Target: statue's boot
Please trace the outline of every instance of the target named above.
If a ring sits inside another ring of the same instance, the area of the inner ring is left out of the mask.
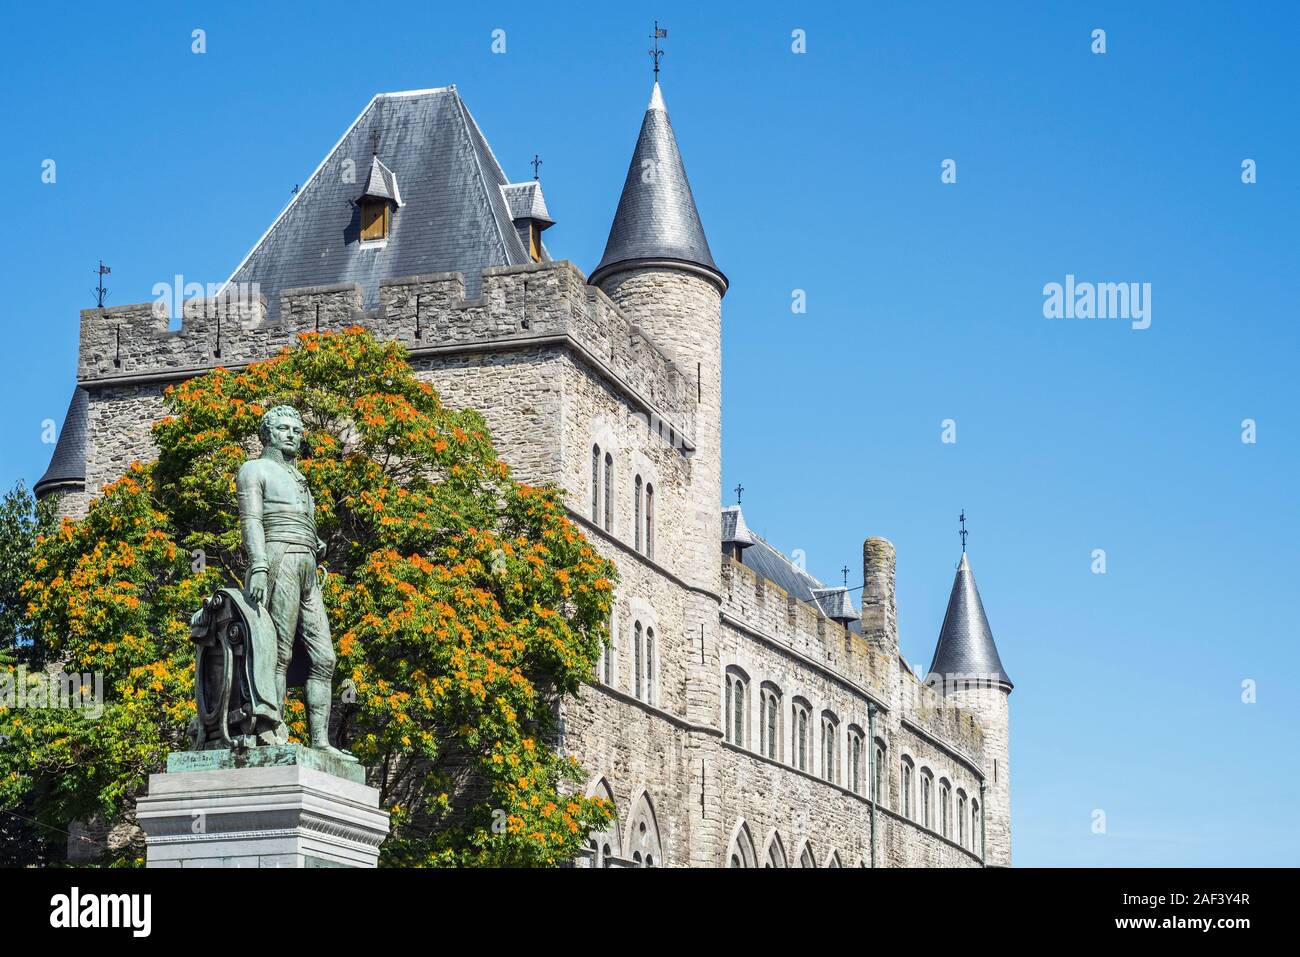
[[[328,739],[329,725],[332,703],[332,683],[327,679],[311,678],[306,681],[306,698],[311,744],[312,749],[324,752],[345,760],[357,760],[351,753],[331,746]]]

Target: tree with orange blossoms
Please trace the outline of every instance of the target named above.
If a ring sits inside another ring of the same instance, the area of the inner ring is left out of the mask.
[[[57,654],[105,669],[106,706],[100,729],[62,727],[50,717],[0,715],[0,721],[31,726],[21,758],[0,758],[0,808],[39,788],[62,796],[46,813],[65,821],[93,809],[110,820],[129,812],[129,802],[179,742],[191,714],[192,651],[186,623],[204,592],[241,581],[247,563],[240,546],[234,478],[242,462],[257,449],[256,428],[264,410],[281,402],[298,408],[307,427],[307,447],[297,463],[316,495],[318,531],[327,544],[324,594],[340,661],[335,674],[340,743],[367,764],[394,821],[380,861],[407,865],[553,865],[575,858],[590,831],[608,823],[612,808],[572,792],[582,770],[556,750],[558,708],[593,672],[607,635],[614,567],[595,552],[567,517],[557,489],[519,484],[496,456],[487,427],[478,412],[451,410],[412,372],[404,349],[354,328],[339,334],[305,334],[297,347],[237,372],[220,368],[166,391],[167,416],[154,426],[157,462],[137,466],[93,504],[87,517],[39,543],[26,590],[33,627]],[[305,738],[301,708],[289,702],[290,727]],[[94,773],[69,770],[71,755],[98,765]]]

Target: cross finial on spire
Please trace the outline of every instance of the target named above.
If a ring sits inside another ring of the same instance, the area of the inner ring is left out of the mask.
[[[737,505],[741,505],[741,500],[744,489],[743,484],[739,484],[735,487],[735,491],[737,495]]]
[[[668,36],[667,28],[660,28],[657,19],[654,23],[654,30],[652,36],[654,43],[654,47],[648,52],[652,57],[654,66],[653,70],[656,84],[660,68],[659,59],[667,53],[659,48],[659,40]]]
[[[535,153],[533,160],[529,164],[533,166],[534,174],[534,180],[539,180],[539,167],[544,164],[540,159],[539,155]]]
[[[843,585],[847,590],[847,580],[850,569],[849,566],[845,565],[841,569],[843,580]]]
[[[965,527],[965,523],[966,521],[963,508],[959,517],[961,525],[960,532],[959,531],[962,543],[962,552],[965,553],[966,549],[966,539],[968,534],[969,534]]]

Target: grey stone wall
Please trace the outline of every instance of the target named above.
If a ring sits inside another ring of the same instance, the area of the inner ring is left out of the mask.
[[[162,413],[162,388],[219,364],[235,366],[271,356],[301,332],[359,325],[408,346],[417,375],[433,384],[449,407],[477,407],[486,418],[499,452],[521,481],[558,484],[593,546],[618,564],[620,575],[613,615],[613,680],[594,684],[564,706],[564,746],[589,772],[586,789],[607,788],[621,815],[608,864],[629,864],[653,844],[658,864],[717,866],[747,840],[759,865],[774,840],[792,867],[809,841],[817,866],[871,864],[873,803],[848,787],[847,732],[869,729],[868,707],[876,705],[875,735],[884,744],[883,793],[875,809],[875,859],[878,866],[978,866],[980,847],[968,830],[964,847],[903,816],[899,762],[905,756],[941,779],[977,796],[981,774],[988,780],[985,809],[990,862],[1010,863],[1006,700],[973,703],[963,711],[919,683],[898,657],[892,545],[878,538],[864,545],[864,639],[732,560],[720,558],[721,322],[719,290],[702,277],[661,267],[614,274],[597,290],[568,262],[485,270],[481,298],[467,301],[459,274],[413,277],[381,283],[379,308],[366,314],[355,285],[289,290],[281,298],[281,321],[267,324],[264,303],[209,300],[190,302],[177,332],[148,305],[83,312],[79,375],[91,396],[86,495],[70,495],[63,508],[74,510],[133,461],[154,455],[148,428]],[[770,681],[782,691],[781,749],[775,761],[759,754],[756,735],[736,744],[723,741],[723,677],[731,666],[748,675],[748,726],[756,731],[759,686]],[[637,474],[656,486],[654,557],[635,547],[633,485]],[[596,442],[614,458],[613,523],[605,529],[602,476],[596,520],[591,515],[591,446]],[[796,694],[812,705],[808,771],[791,767],[789,706]],[[632,642],[636,622],[656,634],[651,683],[635,687]],[[836,781],[820,778],[822,710],[838,717]]]
[[[122,476],[134,461],[150,461],[158,453],[151,436],[152,424],[163,416],[163,384],[157,382],[109,386],[89,389],[86,461],[86,490],[89,497],[97,497],[104,485]]]

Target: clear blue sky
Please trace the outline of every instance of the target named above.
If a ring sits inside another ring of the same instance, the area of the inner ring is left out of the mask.
[[[1015,691],[1011,699],[1015,858],[1018,864],[1297,864],[1297,587],[1289,562],[1297,549],[1297,181],[1300,18],[1289,4],[899,4],[669,4],[628,12],[620,5],[393,3],[381,5],[265,3],[96,5],[8,4],[0,18],[0,71],[6,138],[0,164],[12,221],[0,234],[5,313],[0,481],[35,481],[49,460],[40,422],[61,419],[73,384],[79,309],[89,305],[97,258],[112,266],[110,305],[149,300],[158,280],[222,281],[375,92],[456,84],[512,178],[525,179],[536,151],[556,227],[546,235],[552,252],[590,271],[599,259],[649,91],[648,34],[652,16],[669,26],[663,88],[716,260],[732,280],[725,313],[725,488],[743,481],[748,521],[779,548],[805,550],[811,571],[831,581],[845,562],[860,576],[861,539],[883,534],[896,544],[903,653],[928,666],[959,553],[955,517],[967,510],[973,568]],[[1044,319],[1042,287],[1069,274],[1081,280],[1152,283],[1152,324]],[[940,420],[957,420],[957,444],[940,443]],[[940,184],[940,163],[957,160],[958,183]],[[1242,419],[1258,421],[1258,443],[1241,443]],[[1107,53],[1090,53],[1091,30],[1106,29]],[[1258,162],[1258,184],[1240,182],[1244,158]],[[807,54],[790,52],[793,29],[807,30]],[[492,29],[506,30],[507,53],[490,53]],[[791,314],[793,289],[807,291],[807,314]],[[57,183],[41,184],[42,160],[57,161]],[[193,29],[206,29],[207,53],[191,54]],[[1090,833],[1094,808],[1107,814],[1107,835]],[[1244,679],[1257,681],[1258,703],[1240,702]],[[1107,574],[1090,572],[1095,548],[1106,549]]]

